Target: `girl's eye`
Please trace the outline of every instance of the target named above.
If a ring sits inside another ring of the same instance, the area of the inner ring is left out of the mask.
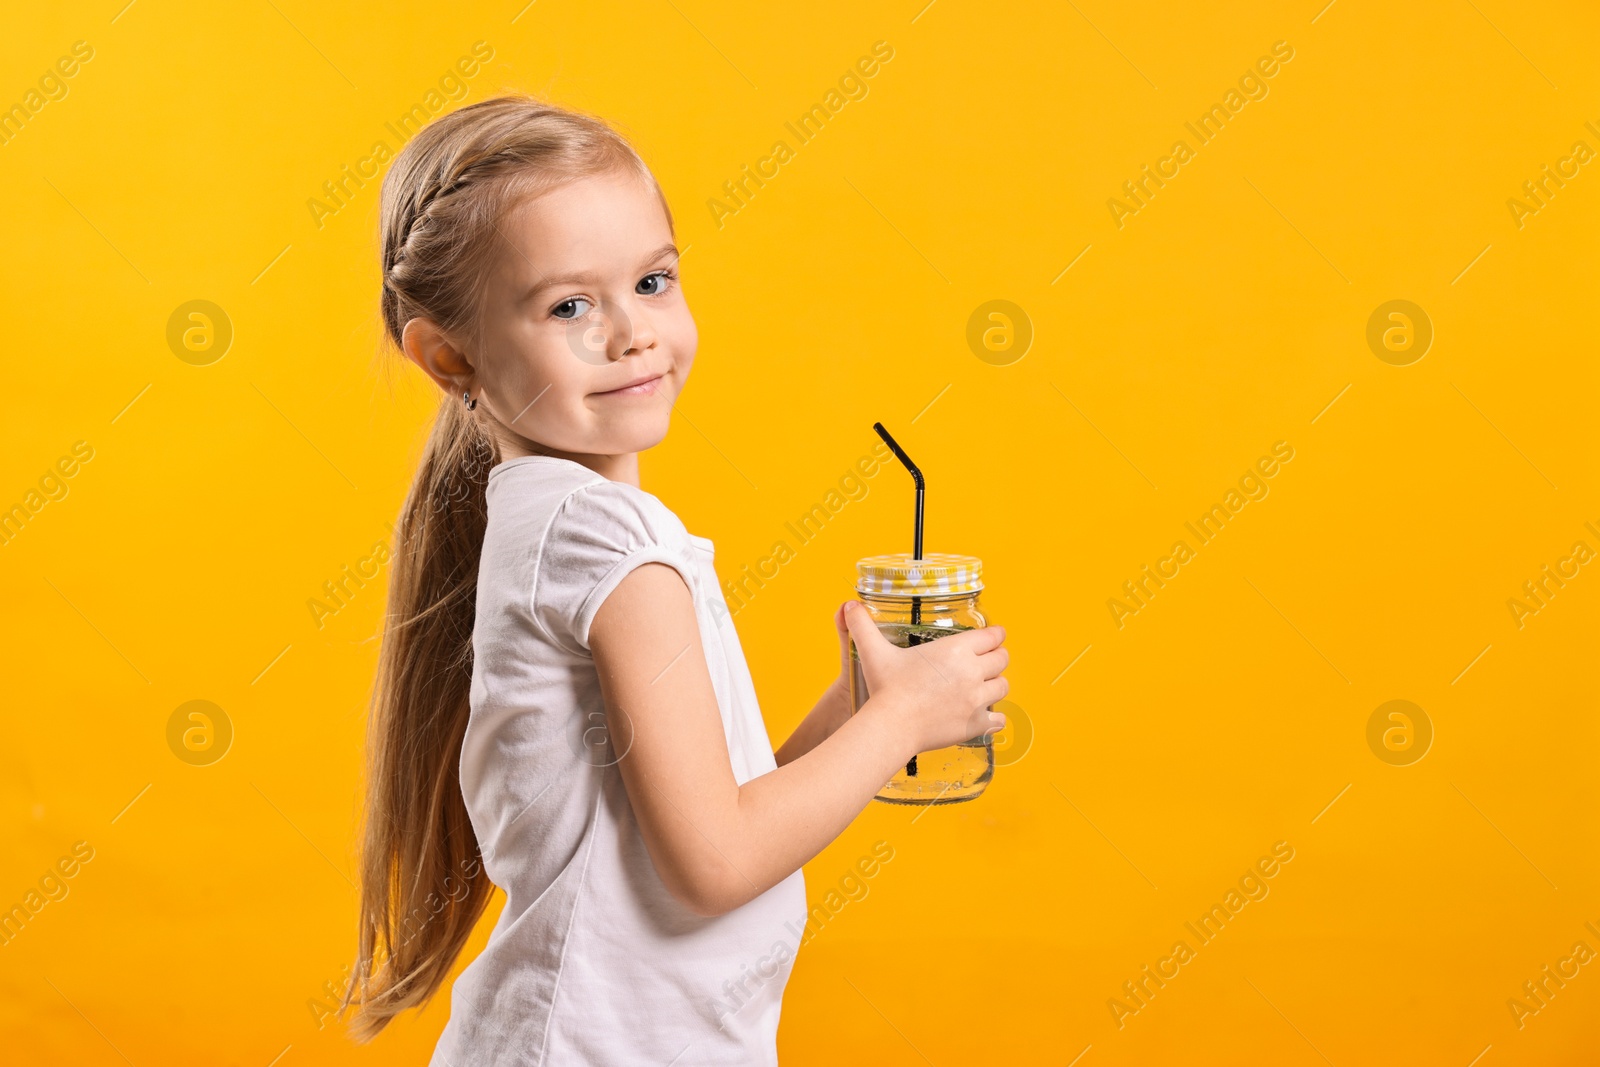
[[[642,295],[661,295],[670,290],[678,275],[673,269],[664,269],[650,274],[641,279],[635,289]],[[575,321],[586,317],[593,303],[582,297],[573,297],[559,303],[550,311],[553,317],[566,321]]]
[[[670,269],[664,269],[643,277],[636,288],[644,295],[660,295],[668,290],[677,277],[676,272]],[[656,288],[648,291],[642,288],[656,282]]]
[[[588,305],[589,301],[584,298],[576,297],[561,302],[552,309],[552,315],[558,319],[573,320],[583,318],[586,313],[575,310],[578,305]],[[563,309],[573,309],[572,314],[563,314]]]

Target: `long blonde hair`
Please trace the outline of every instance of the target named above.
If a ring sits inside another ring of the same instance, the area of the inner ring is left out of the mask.
[[[485,492],[489,469],[500,460],[500,446],[482,411],[468,411],[460,396],[446,395],[440,405],[397,525],[387,608],[368,732],[358,951],[342,1007],[358,1006],[350,1025],[357,1040],[370,1040],[400,1011],[427,1003],[443,982],[490,899],[491,889],[459,785],[459,759],[469,715],[477,573],[487,519]],[[478,363],[485,278],[499,256],[512,252],[499,225],[513,205],[575,179],[620,171],[642,175],[657,191],[671,227],[671,213],[652,174],[628,142],[603,120],[521,95],[505,95],[466,106],[430,122],[397,154],[381,187],[382,317],[387,341],[400,351],[405,323],[416,316],[430,319]]]

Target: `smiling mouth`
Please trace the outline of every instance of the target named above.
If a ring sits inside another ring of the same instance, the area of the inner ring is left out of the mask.
[[[597,396],[618,396],[649,395],[654,393],[665,375],[659,374],[650,378],[642,380],[627,386],[593,394]]]

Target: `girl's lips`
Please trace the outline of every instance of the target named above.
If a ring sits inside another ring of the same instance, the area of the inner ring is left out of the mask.
[[[654,393],[664,375],[657,375],[655,377],[631,386],[593,394],[600,396],[614,396],[649,395]]]

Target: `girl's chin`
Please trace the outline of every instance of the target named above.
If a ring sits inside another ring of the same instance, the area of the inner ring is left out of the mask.
[[[642,452],[659,444],[665,439],[670,428],[670,406],[663,404],[659,413],[640,413],[612,421],[615,431],[598,435],[600,439],[596,444],[604,445],[603,454],[617,454]]]

